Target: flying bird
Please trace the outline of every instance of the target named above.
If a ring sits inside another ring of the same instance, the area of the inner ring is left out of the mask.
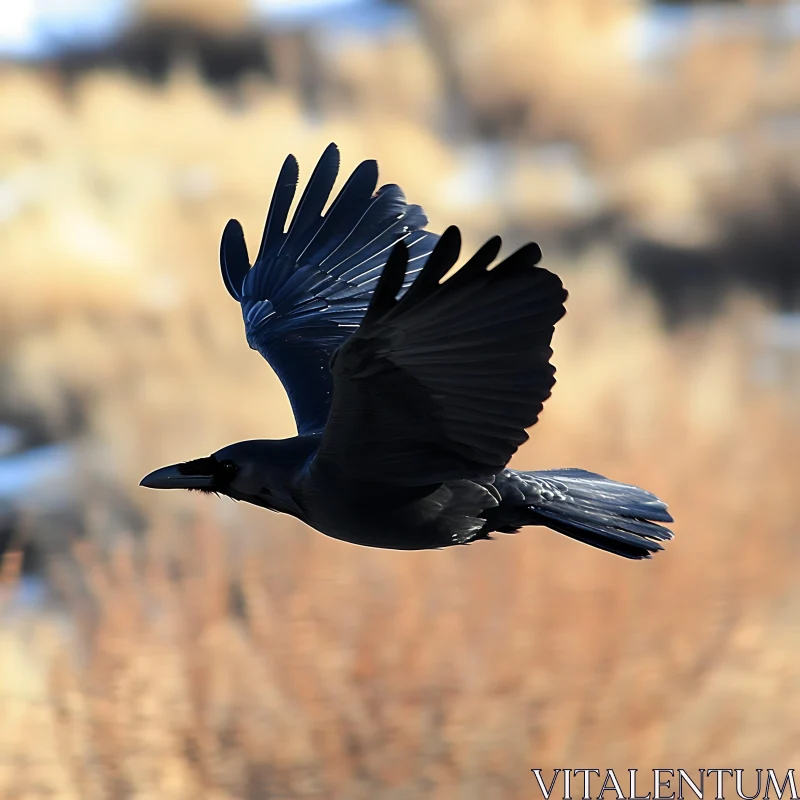
[[[298,182],[298,163],[290,154],[281,168],[257,256],[251,265],[242,229],[235,219],[226,224],[221,243],[221,273],[228,292],[241,304],[247,341],[267,360],[287,389],[299,435],[281,440],[256,439],[228,445],[211,455],[155,470],[140,482],[146,488],[209,491],[293,516],[330,537],[365,546],[404,550],[426,550],[466,544],[533,525],[544,526],[602,550],[631,559],[648,558],[672,537],[666,505],[652,493],[577,468],[519,472],[506,466],[539,416],[555,382],[551,343],[555,323],[564,315],[567,295],[558,276],[539,266],[540,247],[530,242],[494,266],[502,241],[493,236],[454,273],[462,245],[459,230],[451,226],[439,237],[423,229],[428,222],[420,206],[407,203],[399,186],[386,184],[376,191],[378,172],[376,161],[361,162],[325,212],[339,169],[339,151],[332,143],[323,153],[287,227],[287,220]]]

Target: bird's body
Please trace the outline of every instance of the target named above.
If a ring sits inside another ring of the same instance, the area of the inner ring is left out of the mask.
[[[229,482],[221,475],[212,488],[235,499],[293,516],[330,537],[364,546],[401,550],[437,549],[490,538],[493,532],[511,533],[532,524],[563,527],[566,534],[597,547],[633,557],[642,557],[642,536],[652,536],[651,546],[670,537],[668,531],[645,519],[670,521],[664,505],[654,495],[582,470],[570,469],[525,472],[506,468],[486,478],[452,480],[429,486],[396,487],[374,480],[352,480],[316,459],[322,439],[321,435],[305,435],[282,440],[252,440],[228,446],[213,456],[220,465],[229,461],[241,465]],[[609,514],[616,514],[618,531],[608,530]],[[576,514],[581,520],[575,528]]]
[[[230,222],[223,236],[221,258],[226,288],[242,305],[248,342],[272,364],[287,389],[297,421],[298,436],[282,440],[254,440],[232,444],[207,457],[154,471],[141,482],[153,488],[184,488],[215,492],[294,516],[328,536],[361,545],[402,550],[436,549],[490,538],[493,532],[511,533],[527,525],[543,525],[598,548],[630,558],[646,558],[673,534],[657,523],[672,521],[664,503],[646,491],[577,469],[521,472],[506,465],[533,425],[554,383],[550,344],[554,325],[563,316],[566,293],[556,275],[536,266],[541,254],[537,245],[528,244],[490,269],[501,245],[495,236],[463,266],[446,280],[460,253],[460,233],[451,227],[440,238],[422,229],[426,221],[420,207],[407,205],[398,187],[388,186],[373,194],[378,172],[374,162],[362,163],[323,215],[338,168],[338,151],[331,145],[318,164],[288,229],[284,229],[297,178],[297,163],[289,156],[280,175],[256,263],[251,268],[239,223]]]

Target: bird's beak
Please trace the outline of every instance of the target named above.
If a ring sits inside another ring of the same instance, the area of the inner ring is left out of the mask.
[[[178,465],[171,465],[155,470],[144,477],[140,482],[140,486],[153,489],[213,489],[213,475],[203,475],[181,474]]]

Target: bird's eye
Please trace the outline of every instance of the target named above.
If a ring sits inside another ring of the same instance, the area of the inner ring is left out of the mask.
[[[220,465],[225,472],[231,474],[236,473],[237,468],[234,462],[230,460],[225,460],[220,463]]]

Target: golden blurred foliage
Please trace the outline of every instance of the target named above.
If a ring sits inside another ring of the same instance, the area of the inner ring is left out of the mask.
[[[431,48],[406,31],[381,48],[362,41],[331,55],[332,102],[321,121],[309,121],[295,91],[253,76],[238,86],[240,105],[207,87],[185,64],[160,88],[108,70],[77,79],[68,99],[48,73],[7,67],[0,70],[0,329],[3,403],[58,420],[77,397],[86,419],[78,444],[88,531],[49,570],[59,607],[19,608],[20,542],[6,554],[0,574],[0,798],[135,798],[524,798],[535,794],[530,768],[791,767],[799,739],[796,454],[800,448],[796,396],[753,382],[754,334],[768,313],[759,301],[737,295],[721,315],[667,335],[652,300],[626,279],[618,251],[601,243],[571,263],[547,252],[545,265],[563,275],[571,297],[553,342],[559,382],[515,467],[578,466],[646,487],[669,501],[677,538],[651,563],[624,562],[538,528],[441,553],[374,552],[327,539],[284,517],[221,499],[137,489],[139,477],[157,465],[198,457],[236,439],[290,436],[294,427],[285,394],[264,361],[246,347],[239,308],[223,290],[217,259],[220,232],[231,215],[241,219],[253,252],[280,164],[288,151],[298,155],[303,183],[328,141],[339,143],[344,163],[338,186],[361,158],[379,158],[382,182],[396,182],[428,212],[433,230],[461,223],[469,250],[494,229],[553,217],[573,185],[569,173],[526,162],[508,183],[506,205],[458,203],[459,155],[430,123],[449,75]],[[731,192],[738,175],[717,135],[755,105],[789,107],[800,83],[781,78],[764,97],[749,47],[686,54],[663,101],[669,110],[683,105],[690,133],[675,142],[680,120],[652,118],[633,102],[644,80],[628,73],[612,47],[632,9],[625,2],[427,3],[418,8],[453,39],[454,75],[473,105],[498,118],[519,106],[531,134],[566,132],[616,164],[605,184],[613,204],[659,237],[704,243],[714,236],[715,198]],[[145,536],[110,539],[97,474],[121,487],[145,520]],[[239,3],[153,3],[146,14],[191,14],[214,25],[236,18]],[[722,60],[742,94],[713,84]],[[67,524],[50,532],[61,540],[74,533]]]
[[[139,17],[149,23],[165,22],[191,24],[203,29],[213,30],[224,33],[238,32],[245,28],[251,20],[252,4],[247,0],[174,0],[135,0],[135,9]]]

